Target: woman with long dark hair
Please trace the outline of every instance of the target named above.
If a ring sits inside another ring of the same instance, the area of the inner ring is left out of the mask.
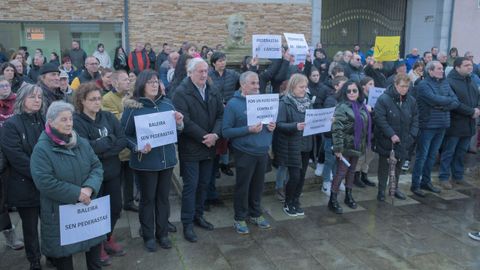
[[[337,196],[341,182],[345,177],[346,187],[345,204],[354,210],[358,206],[352,196],[352,190],[356,165],[360,155],[364,154],[366,146],[370,147],[372,120],[370,115],[364,103],[364,93],[360,89],[359,85],[355,81],[349,80],[343,86],[339,93],[339,103],[336,107],[334,115],[334,120],[332,124],[332,135],[333,151],[337,159],[337,170],[332,182],[330,199],[328,205],[329,209],[338,214],[344,213],[337,200]]]

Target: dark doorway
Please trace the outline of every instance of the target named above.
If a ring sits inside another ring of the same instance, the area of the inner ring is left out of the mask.
[[[326,49],[329,56],[333,56],[338,51],[347,49],[352,50],[354,44],[360,44],[361,49],[364,53],[374,44],[376,36],[401,36],[400,54],[404,55],[405,20],[407,0],[326,0],[322,0],[322,7],[321,36],[321,42]]]

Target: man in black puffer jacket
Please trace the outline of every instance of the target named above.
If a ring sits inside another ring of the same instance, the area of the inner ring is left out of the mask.
[[[388,160],[392,147],[395,152],[396,164],[395,173],[397,184],[401,171],[402,163],[408,156],[408,151],[418,133],[418,117],[416,103],[415,99],[408,93],[410,82],[409,76],[402,74],[398,74],[395,79],[394,84],[389,86],[384,93],[379,98],[374,108],[375,134],[375,151],[379,154],[378,173],[378,180],[379,182],[377,200],[381,201],[385,201],[385,192],[389,170],[389,165]],[[397,186],[395,193],[396,198],[404,200],[406,199],[405,195],[399,191]]]
[[[427,75],[425,79],[418,84],[417,99],[419,118],[419,125],[420,129],[418,138],[415,165],[412,174],[412,181],[411,190],[416,196],[424,197],[425,193],[420,189],[424,189],[436,193],[440,193],[440,189],[433,186],[431,182],[431,171],[435,161],[435,158],[441,145],[446,129],[450,127],[450,111],[458,108],[460,104],[455,94],[444,77],[443,67],[441,63],[437,61],[430,61],[426,67]]]
[[[470,141],[472,137],[476,132],[476,120],[480,115],[480,96],[476,85],[472,80],[471,76],[473,69],[472,61],[463,57],[457,57],[454,62],[454,69],[448,74],[447,81],[460,102],[460,106],[450,113],[451,125],[447,130],[443,145],[443,149],[441,157],[439,178],[441,186],[446,189],[452,189],[453,187],[449,180],[451,172],[453,182],[457,184],[462,184],[464,170],[463,159],[469,147]]]

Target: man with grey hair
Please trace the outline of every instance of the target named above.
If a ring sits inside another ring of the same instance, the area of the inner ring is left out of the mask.
[[[44,56],[42,55],[35,55],[34,58],[33,62],[32,67],[28,73],[27,77],[27,81],[33,84],[37,83],[40,72],[41,67],[44,65]]]
[[[268,153],[272,140],[272,134],[276,126],[275,121],[265,125],[260,122],[250,126],[247,125],[247,114],[245,113],[247,109],[246,96],[259,94],[259,79],[258,74],[248,71],[241,74],[239,79],[240,83],[240,88],[228,102],[224,112],[222,133],[224,137],[229,139],[232,145],[236,167],[236,181],[234,195],[234,226],[238,234],[248,234],[249,230],[246,223],[247,217],[250,217],[250,222],[262,229],[266,229],[270,228],[270,223],[262,216],[261,199],[263,191],[266,167],[268,160]]]
[[[177,88],[173,97],[173,103],[176,109],[184,115],[184,130],[179,136],[178,145],[181,173],[183,180],[181,219],[183,226],[183,231],[185,239],[191,242],[197,242],[197,237],[193,229],[193,224],[198,226],[207,230],[214,230],[213,225],[205,220],[203,216],[205,198],[207,185],[210,179],[212,171],[213,161],[215,154],[215,145],[221,133],[221,123],[223,115],[223,105],[221,96],[216,89],[212,87],[207,83],[208,71],[208,65],[202,58],[194,58],[189,63],[187,68],[188,76]]]
[[[72,89],[77,90],[80,85],[80,84],[98,80],[102,77],[101,76],[99,72],[99,63],[98,59],[92,56],[90,56],[86,58],[85,63],[85,68],[78,77],[77,77],[72,81],[71,85]]]
[[[432,185],[431,178],[431,171],[435,161],[436,156],[442,143],[446,130],[450,125],[450,111],[457,109],[460,105],[458,99],[445,78],[442,64],[437,61],[432,61],[427,64],[426,69],[427,75],[424,80],[419,83],[417,93],[417,101],[419,121],[419,134],[417,140],[416,158],[412,176],[411,192],[420,197],[426,197],[422,189],[436,193],[440,193],[440,189]]]

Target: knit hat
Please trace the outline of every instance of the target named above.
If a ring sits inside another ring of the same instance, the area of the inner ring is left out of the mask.
[[[68,79],[69,78],[68,74],[64,71],[60,71],[60,77],[59,75],[60,79],[63,78],[67,78]]]
[[[53,72],[57,72],[60,73],[59,69],[58,68],[55,64],[49,63],[48,63],[44,65],[40,68],[40,75],[42,75]]]

